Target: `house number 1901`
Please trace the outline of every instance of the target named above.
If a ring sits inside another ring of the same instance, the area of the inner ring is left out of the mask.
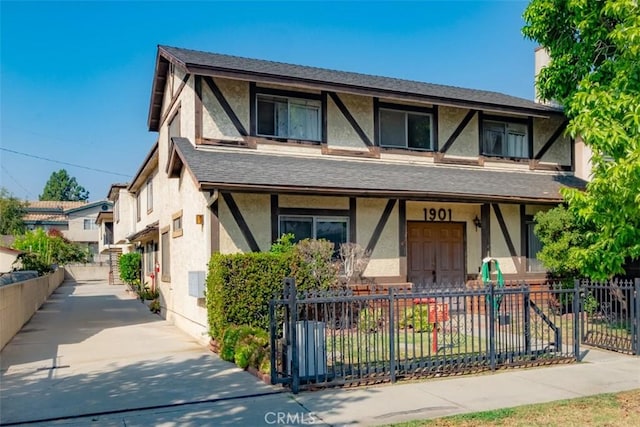
[[[424,221],[452,221],[452,210],[450,209],[438,208],[440,209],[430,208],[431,209],[424,208]]]

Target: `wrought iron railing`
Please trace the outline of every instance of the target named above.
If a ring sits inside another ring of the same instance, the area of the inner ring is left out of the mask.
[[[321,387],[396,381],[404,378],[445,376],[511,367],[570,362],[579,359],[580,349],[580,288],[570,289],[554,286],[534,289],[522,283],[511,284],[499,289],[492,283],[474,290],[463,286],[446,287],[372,288],[368,295],[355,295],[348,289],[337,291],[298,293],[292,279],[287,279],[285,293],[282,298],[270,301],[272,382],[286,384],[296,393],[300,387]]]

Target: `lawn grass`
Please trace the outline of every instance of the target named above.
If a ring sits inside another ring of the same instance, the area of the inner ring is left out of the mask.
[[[640,389],[612,394],[603,394],[582,398],[539,404],[452,416],[428,420],[419,420],[396,424],[392,427],[461,427],[484,426],[504,426],[508,427],[541,426],[636,426],[640,425]]]

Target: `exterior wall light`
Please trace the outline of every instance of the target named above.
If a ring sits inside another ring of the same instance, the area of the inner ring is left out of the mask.
[[[482,228],[482,223],[480,219],[479,219],[477,215],[476,215],[473,220],[473,223],[477,232],[478,228]]]

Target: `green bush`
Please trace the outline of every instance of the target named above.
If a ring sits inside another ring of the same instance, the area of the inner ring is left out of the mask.
[[[231,325],[247,325],[259,328],[266,332],[269,328],[269,301],[283,293],[283,279],[294,276],[298,290],[326,289],[337,283],[337,269],[332,261],[333,249],[332,243],[325,241],[305,240],[291,247],[285,235],[279,240],[280,244],[272,252],[262,253],[230,254],[224,255],[217,253],[212,256],[209,265],[206,297],[211,338],[221,340],[223,332]]]
[[[160,313],[161,309],[161,307],[160,302],[158,298],[154,299],[153,300],[149,306],[150,311],[154,313]]]
[[[136,286],[140,283],[141,273],[141,254],[137,252],[132,252],[120,255],[118,262],[119,264],[119,272],[121,280],[132,287]]]
[[[224,361],[234,362],[244,370],[249,366],[259,367],[265,356],[269,354],[268,349],[269,341],[268,334],[264,331],[258,328],[245,325],[240,326],[231,326],[226,329],[223,335],[220,351],[220,356]]]
[[[363,332],[376,332],[380,330],[383,326],[384,322],[383,310],[380,308],[366,308],[359,312],[358,319],[358,329]]]
[[[413,328],[415,332],[431,332],[433,329],[433,324],[429,323],[429,305],[417,305],[408,310],[399,323],[400,328]]]
[[[207,290],[206,294],[210,332],[211,337],[218,340],[222,339],[222,333],[231,325],[247,325],[257,327],[265,331],[269,328],[268,302],[278,295],[282,294],[283,287],[282,280],[290,274],[289,266],[291,257],[287,254],[256,253],[226,255],[214,254],[211,258],[207,280]]]
[[[245,369],[250,366],[259,369],[261,363],[269,354],[268,348],[269,344],[269,338],[267,333],[257,328],[251,328],[250,333],[244,336],[240,337],[235,347],[235,352],[234,361],[240,368]]]

